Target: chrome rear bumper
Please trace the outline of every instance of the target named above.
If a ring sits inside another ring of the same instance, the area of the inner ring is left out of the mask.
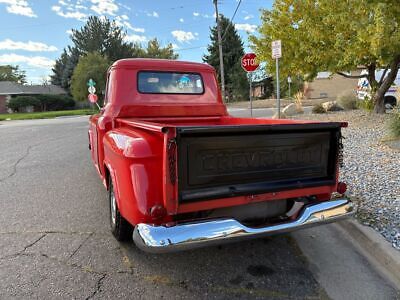
[[[240,239],[261,237],[295,230],[311,226],[332,222],[337,220],[354,214],[355,209],[351,201],[344,199],[338,199],[315,204],[307,205],[303,208],[296,220],[278,224],[257,228],[248,227],[233,219],[220,219],[204,220],[197,222],[179,224],[171,227],[163,226],[157,226],[141,223],[136,226],[133,233],[133,239],[136,245],[141,249],[147,252],[158,253],[171,252],[190,249],[240,240]]]

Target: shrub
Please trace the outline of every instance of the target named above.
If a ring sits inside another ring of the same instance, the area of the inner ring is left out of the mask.
[[[390,119],[389,122],[389,130],[391,134],[395,137],[400,137],[400,109],[397,109],[393,114]]]
[[[312,112],[318,114],[326,113],[326,112],[323,106],[321,105],[323,104],[317,104],[312,108]]]
[[[7,107],[13,110],[14,111],[20,112],[25,108],[31,106],[35,108],[36,109],[40,108],[40,102],[36,97],[30,96],[18,96],[14,98],[11,98],[7,104]]]
[[[372,98],[367,96],[363,99],[365,100],[358,101],[357,104],[358,108],[360,108],[370,112],[373,110],[374,106],[374,104]]]
[[[294,95],[294,101],[296,105],[296,109],[297,113],[304,113],[304,111],[303,107],[302,102],[304,98],[304,94],[300,91]]]
[[[337,103],[346,110],[352,110],[357,109],[357,103],[358,101],[356,95],[352,92],[347,92],[338,96]]]
[[[40,100],[41,110],[44,111],[49,111],[64,110],[71,109],[75,107],[75,101],[70,97],[66,95],[55,95],[41,94],[43,95],[39,95],[36,97]]]

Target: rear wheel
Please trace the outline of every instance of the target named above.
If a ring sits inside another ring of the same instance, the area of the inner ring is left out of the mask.
[[[119,241],[126,241],[131,239],[133,230],[132,226],[122,217],[119,211],[112,182],[110,178],[109,191],[108,196],[110,207],[110,221],[111,231],[115,238]]]

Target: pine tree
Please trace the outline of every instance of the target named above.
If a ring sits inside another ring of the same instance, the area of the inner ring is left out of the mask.
[[[72,29],[71,40],[81,56],[92,52],[97,52],[106,57],[110,60],[113,61],[123,58],[127,58],[132,56],[132,52],[133,44],[124,41],[126,34],[121,27],[117,26],[115,22],[108,19],[95,16],[90,16],[85,25],[79,30]]]
[[[220,17],[220,21],[222,37],[222,43],[224,67],[226,96],[229,101],[247,100],[249,95],[249,85],[246,74],[241,67],[241,59],[244,53],[243,43],[232,22],[221,14]],[[203,61],[211,65],[217,70],[218,75],[218,79],[220,82],[220,65],[218,43],[217,26],[211,27],[211,33],[210,38],[212,43],[207,46],[208,54],[203,56]]]
[[[87,55],[89,53],[97,53],[111,62],[124,58],[138,57],[160,58],[175,59],[179,56],[173,51],[171,43],[165,47],[161,47],[157,39],[153,39],[148,42],[147,48],[143,48],[141,44],[137,43],[133,44],[125,41],[127,35],[125,31],[114,22],[106,18],[91,16],[83,27],[78,30],[72,29],[71,39],[74,45],[66,47],[58,60],[57,58],[51,77],[52,84],[58,85],[69,91],[70,89],[72,75],[78,63],[80,57]]]

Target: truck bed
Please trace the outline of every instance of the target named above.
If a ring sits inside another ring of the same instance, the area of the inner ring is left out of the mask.
[[[122,125],[126,125],[160,131],[175,130],[176,134],[179,202],[181,204],[210,199],[225,198],[309,187],[328,186],[335,185],[336,175],[336,167],[339,155],[341,134],[339,129],[346,124],[287,120],[256,119],[225,117],[208,118],[150,119],[146,120],[130,119],[119,119]]]

